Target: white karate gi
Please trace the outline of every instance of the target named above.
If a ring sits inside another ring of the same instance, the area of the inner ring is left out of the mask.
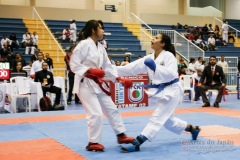
[[[154,102],[156,106],[156,108],[150,119],[150,121],[140,134],[144,135],[150,142],[154,138],[156,134],[161,128],[163,126],[174,133],[179,134],[186,129],[188,123],[173,116],[173,112],[181,100],[183,95],[183,90],[182,90],[180,82],[178,82],[164,88],[161,92],[149,99],[150,104]],[[144,60],[149,57],[154,59],[154,53],[144,57],[140,59],[130,63],[125,66],[120,66],[116,67],[118,72],[120,76],[132,76],[138,74],[144,73],[148,72],[149,79],[152,84],[159,84],[168,82],[172,81],[177,78],[178,78],[178,74],[177,61],[173,54],[169,52],[163,50],[155,60],[154,60],[156,64],[156,68],[155,72],[150,69],[144,64]],[[150,96],[156,94],[157,89],[153,88],[145,92]]]
[[[110,96],[106,95],[95,82],[91,79],[84,77],[85,72],[90,68],[102,68],[105,72],[105,76],[112,81],[115,82],[117,76],[117,71],[114,69],[109,60],[105,49],[104,49],[103,45],[98,42],[98,45],[96,46],[95,42],[90,38],[82,41],[76,46],[71,57],[70,64],[71,70],[75,73],[74,92],[78,95],[86,112],[86,116],[88,125],[88,138],[89,142],[98,143],[100,140],[102,132],[102,113],[108,118],[109,122],[116,134],[119,134],[125,132],[125,128],[120,115],[117,109]]]
[[[228,44],[228,31],[229,29],[228,24],[224,23],[222,25],[222,39],[226,41]]]
[[[76,32],[77,34],[77,30],[76,23],[71,23],[70,26],[70,34],[71,32],[70,40],[73,40],[71,41],[76,42],[77,37]]]
[[[43,60],[40,62],[39,60],[35,60],[37,61],[34,61],[31,68],[30,75],[35,75],[35,73],[42,70],[42,63],[45,61]]]

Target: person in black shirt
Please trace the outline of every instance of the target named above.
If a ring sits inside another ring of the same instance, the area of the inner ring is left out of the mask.
[[[72,46],[71,48],[70,46],[70,53],[69,53],[65,56],[64,61],[65,61],[68,72],[68,78],[69,86],[68,95],[67,104],[70,105],[72,100],[72,94],[74,83],[75,73],[73,73],[69,65],[71,54],[72,56],[72,52],[75,47],[76,46]],[[76,93],[75,95],[75,104],[81,104],[81,103]]]
[[[45,62],[43,62],[42,65],[42,70],[37,72],[36,72],[34,80],[36,82],[41,82],[42,86],[43,94],[44,98],[46,96],[46,92],[55,93],[56,95],[55,103],[54,103],[53,107],[58,108],[56,107],[61,107],[60,102],[61,92],[61,88],[54,86],[54,82],[53,75],[50,71],[46,70],[48,69],[48,64]]]
[[[49,53],[47,53],[45,54],[46,58],[43,60],[48,63],[49,68],[50,72],[54,67],[53,66],[53,61],[51,57],[50,59]]]
[[[27,77],[27,72],[22,69],[23,68],[22,63],[21,61],[17,61],[15,66],[11,72],[14,73],[25,73],[25,77]]]

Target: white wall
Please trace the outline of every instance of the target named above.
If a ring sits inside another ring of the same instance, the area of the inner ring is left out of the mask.
[[[134,11],[136,15],[139,15],[143,13],[147,13],[164,14],[178,14],[178,0],[131,0],[131,8],[133,13]]]
[[[240,4],[240,0],[226,0],[226,9],[225,18],[228,19],[240,19],[240,8],[239,10]]]
[[[30,4],[30,0],[0,0],[0,5],[14,5],[25,6],[29,6]]]
[[[36,0],[36,7],[45,7],[60,8],[64,8],[81,9],[95,9],[93,8],[94,4],[94,0]]]

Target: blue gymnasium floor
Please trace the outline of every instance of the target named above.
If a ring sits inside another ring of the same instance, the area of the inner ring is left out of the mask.
[[[87,125],[84,116],[84,111],[81,105],[69,105],[65,111],[40,112],[9,114],[0,114],[0,160],[7,160],[39,159],[48,160],[79,160],[84,159],[97,160],[157,160],[161,159],[174,160],[212,160],[219,159],[223,160],[228,159],[235,160],[240,159],[240,106],[236,94],[226,96],[227,101],[220,104],[220,108],[201,108],[202,102],[200,101],[193,103],[186,101],[179,105],[175,113],[177,117],[187,121],[194,125],[198,125],[202,126],[202,130],[200,136],[197,141],[193,142],[189,134],[176,135],[163,128],[159,132],[153,142],[145,142],[141,147],[141,151],[133,153],[120,153],[120,145],[117,144],[115,135],[111,127],[106,119],[104,119],[103,126],[102,144],[106,147],[105,152],[90,152],[85,150],[87,143]],[[123,118],[128,135],[136,137],[148,122],[152,110],[154,110],[154,107],[143,107],[141,108],[119,108]]]

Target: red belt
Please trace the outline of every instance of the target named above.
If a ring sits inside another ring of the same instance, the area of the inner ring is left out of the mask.
[[[97,83],[103,92],[105,93],[109,96],[111,96],[111,93],[107,90],[104,88],[103,88],[102,84],[103,86],[103,82],[109,89],[109,87],[108,83],[104,80],[100,79],[102,78],[97,78],[97,77],[93,75],[87,74],[86,77],[93,80],[93,81]]]

